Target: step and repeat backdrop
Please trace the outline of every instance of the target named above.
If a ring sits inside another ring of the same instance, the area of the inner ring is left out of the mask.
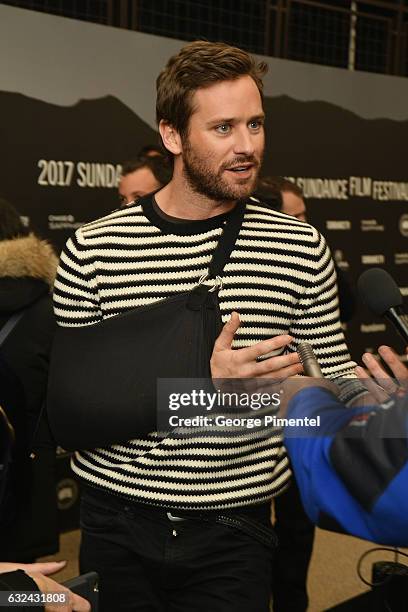
[[[118,207],[117,185],[122,162],[135,155],[142,146],[158,142],[154,119],[156,77],[168,58],[182,46],[182,42],[4,6],[0,6],[0,126],[3,153],[0,168],[0,196],[10,200],[36,232],[49,239],[59,251],[69,236],[83,223],[104,215]],[[408,296],[408,107],[408,80],[378,75],[373,75],[267,58],[270,68],[265,84],[266,131],[267,135],[264,175],[284,175],[295,181],[304,191],[309,220],[325,235],[339,268],[345,273],[353,288],[361,272],[372,266],[383,267],[394,276],[404,296]],[[352,354],[357,361],[364,350],[375,352],[380,343],[388,343],[404,354],[404,344],[385,321],[374,316],[359,303],[357,313],[344,327]]]
[[[381,119],[366,117],[326,101],[298,101],[285,96],[267,99],[266,106],[269,122],[267,149],[271,153],[267,155],[265,166],[267,172],[281,174],[294,181],[304,191],[308,220],[320,230],[326,238],[335,260],[356,293],[357,307],[355,315],[344,327],[353,358],[358,361],[364,351],[376,352],[378,346],[384,343],[391,344],[405,358],[404,343],[388,323],[370,313],[357,297],[356,282],[361,273],[371,267],[382,267],[394,277],[406,302],[408,294],[408,120],[393,120],[386,117],[393,107],[393,79],[386,79],[382,86],[388,88]],[[332,70],[334,76],[343,71]],[[353,86],[355,96],[360,92]],[[371,100],[365,99],[368,107]]]

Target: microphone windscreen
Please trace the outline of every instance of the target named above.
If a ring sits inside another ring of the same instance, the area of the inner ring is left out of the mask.
[[[393,278],[384,270],[380,268],[371,268],[363,273],[359,278],[357,284],[359,294],[363,301],[373,313],[382,316],[391,308],[402,306],[403,302],[400,290]]]

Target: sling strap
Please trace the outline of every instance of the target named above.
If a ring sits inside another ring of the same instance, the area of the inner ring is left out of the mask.
[[[236,242],[241,226],[245,212],[245,202],[238,202],[227,218],[224,228],[212,257],[209,267],[209,278],[215,278],[220,275],[231,254]]]
[[[18,323],[24,314],[26,310],[22,310],[13,314],[7,321],[0,331],[0,346],[3,344],[9,335]]]

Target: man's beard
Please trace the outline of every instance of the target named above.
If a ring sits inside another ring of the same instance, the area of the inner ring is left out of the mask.
[[[184,176],[190,187],[193,191],[216,201],[234,201],[248,197],[252,194],[255,189],[258,175],[260,169],[261,161],[251,155],[247,156],[243,155],[237,156],[226,164],[223,164],[216,173],[205,158],[197,156],[193,151],[187,139],[183,143],[183,160],[184,166],[183,170]],[[253,163],[253,177],[240,184],[231,185],[224,177],[224,171],[233,166],[237,166],[246,163]]]

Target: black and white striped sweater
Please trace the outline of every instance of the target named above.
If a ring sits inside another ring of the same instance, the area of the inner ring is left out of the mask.
[[[223,321],[227,321],[233,309],[240,314],[241,325],[232,344],[236,348],[244,347],[279,334],[290,333],[294,338],[294,347],[301,341],[311,342],[325,375],[334,378],[351,375],[355,364],[351,362],[340,326],[333,264],[324,239],[315,228],[286,215],[269,209],[252,200],[247,204],[243,223],[234,249],[223,273],[223,286],[219,293],[219,302]],[[193,288],[206,271],[227,215],[222,215],[205,220],[176,224],[161,218],[149,199],[112,213],[79,229],[68,242],[62,255],[54,292],[55,313],[60,326],[78,326],[94,324],[104,319]],[[126,444],[75,452],[72,469],[87,483],[143,503],[174,508],[203,509],[229,508],[261,503],[276,495],[285,487],[290,476],[287,457],[280,434],[275,430],[270,437],[207,437],[161,438],[154,431],[144,439],[135,439]]]

